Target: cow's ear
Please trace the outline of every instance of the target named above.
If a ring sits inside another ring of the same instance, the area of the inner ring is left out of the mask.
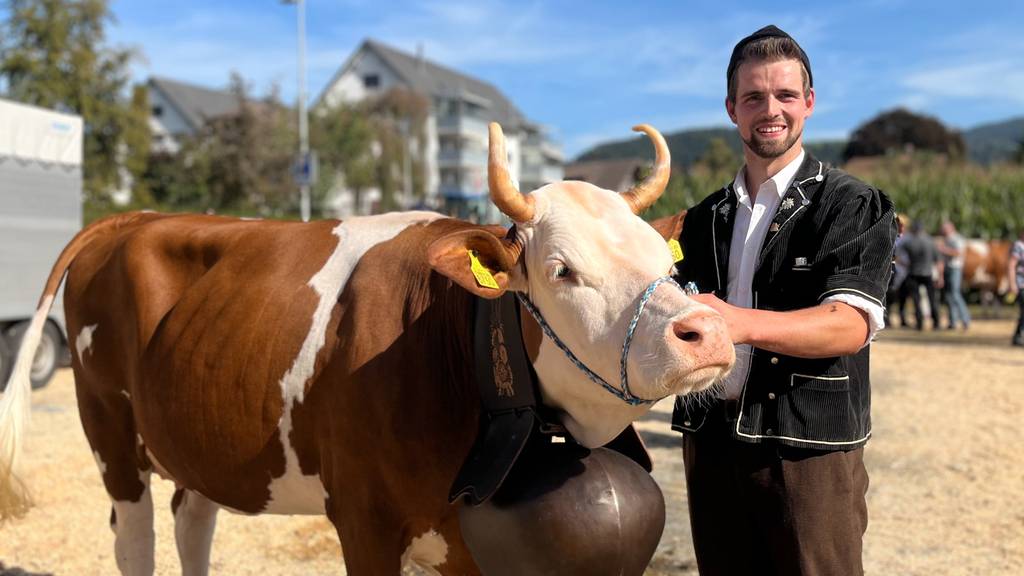
[[[661,218],[651,222],[651,226],[667,241],[673,239],[679,239],[682,232],[684,221],[687,211],[683,210],[675,215]]]
[[[436,271],[452,280],[468,291],[478,296],[489,299],[501,297],[508,288],[517,263],[519,252],[506,241],[501,240],[488,230],[481,228],[477,228],[450,233],[432,242],[427,251],[429,264]]]

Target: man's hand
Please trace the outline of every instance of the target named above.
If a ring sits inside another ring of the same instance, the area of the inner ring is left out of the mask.
[[[734,344],[739,344],[748,343],[749,335],[749,331],[746,316],[749,316],[749,310],[731,305],[711,293],[702,293],[692,296],[691,298],[712,308],[722,316],[726,323],[731,338]]]

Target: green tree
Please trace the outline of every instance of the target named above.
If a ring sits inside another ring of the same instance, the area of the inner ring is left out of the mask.
[[[112,19],[107,0],[7,0],[7,18],[0,26],[0,79],[4,83],[8,97],[21,102],[81,115],[84,123],[84,179],[86,210],[109,204],[111,191],[121,185],[121,162],[125,152],[126,132],[131,132],[139,121],[128,102],[129,71],[128,65],[133,55],[131,51],[105,47],[104,25]],[[140,147],[143,139],[136,134],[127,137]]]
[[[716,137],[710,140],[708,147],[701,157],[698,159],[697,163],[703,165],[713,174],[722,174],[735,173],[738,169],[741,162],[739,157],[724,139]]]
[[[236,73],[231,76],[230,89],[237,101],[237,106],[233,112],[208,119],[197,135],[179,138],[180,149],[173,153],[158,151],[150,156],[144,178],[156,207],[164,209],[272,216],[294,216],[297,212],[297,190],[291,178],[291,170],[295,147],[295,124],[291,112],[281,104],[277,91],[273,89],[261,99],[251,98],[245,80]]]
[[[844,152],[844,159],[863,156],[878,156],[894,151],[929,151],[945,155],[953,159],[963,158],[966,147],[962,137],[958,132],[947,129],[937,118],[916,114],[904,109],[896,109],[881,114],[857,128],[851,137]]]
[[[408,155],[412,195],[420,198],[424,197],[426,179],[423,159],[425,152],[425,126],[430,102],[417,92],[401,89],[392,89],[379,96],[354,105],[343,104],[318,111],[311,128],[313,147],[319,151],[321,166],[320,180],[314,188],[315,196],[321,203],[334,188],[342,187],[352,192],[356,207],[361,206],[362,193],[373,186],[381,191],[379,212],[400,208],[397,193],[402,190],[405,176],[404,167]]]
[[[359,107],[340,105],[320,113],[311,124],[311,146],[318,151],[320,164],[319,179],[312,188],[315,203],[322,206],[331,190],[338,186],[346,188],[352,192],[356,206],[360,205],[363,191],[376,183],[376,159],[373,153],[374,128],[369,118]]]
[[[150,110],[148,91],[145,85],[137,84],[133,86],[129,110],[129,120],[126,124],[123,136],[124,150],[123,162],[125,170],[131,181],[132,203],[138,206],[149,206],[153,204],[152,196],[149,191],[145,177],[150,152],[151,134],[148,121]]]

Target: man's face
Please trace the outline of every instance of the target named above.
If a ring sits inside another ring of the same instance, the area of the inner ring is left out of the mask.
[[[804,96],[801,64],[796,60],[780,60],[776,61],[750,61],[742,63],[736,72],[737,86],[735,103],[726,98],[726,107],[731,120],[737,125],[741,138],[751,152],[764,159],[773,159],[781,156],[791,149],[801,139],[805,119],[812,114],[814,106],[814,93],[812,88],[808,97]]]

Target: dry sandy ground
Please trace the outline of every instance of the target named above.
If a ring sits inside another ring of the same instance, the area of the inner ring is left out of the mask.
[[[1024,350],[1008,348],[1009,321],[976,322],[970,333],[889,331],[873,346],[874,436],[868,448],[870,526],[866,537],[865,563],[869,575],[1024,575],[1024,455],[1018,432],[1024,419]],[[110,506],[77,418],[71,373],[65,369],[47,389],[35,393],[27,464],[38,505],[24,518],[0,527],[0,576],[114,574],[113,537],[107,526]],[[342,574],[339,548],[332,527],[320,517],[243,517],[221,512],[213,548],[212,573],[225,575]],[[669,430],[670,402],[661,402],[641,425],[656,462],[655,475],[668,501],[668,526],[648,575],[696,574],[690,543],[678,436]],[[172,485],[160,480],[153,480],[157,513],[157,574],[179,573],[169,507]]]

